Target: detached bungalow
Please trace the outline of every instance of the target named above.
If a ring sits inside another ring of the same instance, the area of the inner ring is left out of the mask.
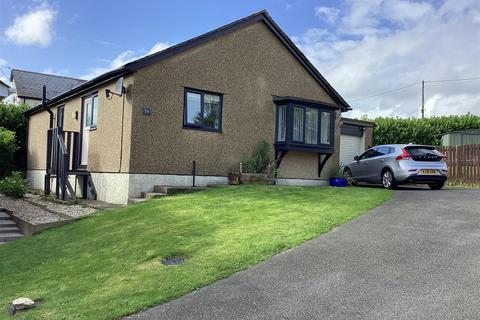
[[[139,197],[142,191],[151,191],[155,185],[174,186],[191,186],[194,176],[196,185],[226,184],[228,172],[238,171],[240,161],[262,140],[269,142],[278,165],[277,184],[320,185],[324,183],[329,171],[339,163],[341,113],[350,109],[347,103],[323,77],[265,11],[257,13],[187,41],[129,63],[69,90],[26,112],[28,119],[28,175],[34,188],[55,189],[67,196],[75,193],[113,203],[126,203],[129,198]]]

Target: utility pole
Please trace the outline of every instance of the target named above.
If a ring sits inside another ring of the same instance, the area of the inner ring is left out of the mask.
[[[422,80],[422,98],[421,115],[423,120],[425,117],[425,107],[424,103],[425,97],[425,82],[426,81]]]

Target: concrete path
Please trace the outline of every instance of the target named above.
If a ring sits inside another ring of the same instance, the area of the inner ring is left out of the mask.
[[[284,252],[261,264],[173,301],[132,316],[127,319],[167,319],[171,320],[212,319],[378,319],[480,319],[480,190],[453,189],[437,191],[405,189],[396,192],[395,198],[374,210],[344,225],[297,248]]]

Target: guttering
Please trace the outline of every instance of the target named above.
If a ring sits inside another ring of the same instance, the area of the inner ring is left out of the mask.
[[[101,75],[78,86],[72,89],[54,97],[52,99],[48,100],[47,105],[51,106],[52,105],[61,102],[78,94],[87,91],[96,86],[98,86],[110,81],[115,78],[119,76],[125,75],[133,71],[131,71],[124,66],[117,69],[113,70]],[[24,112],[24,115],[27,117],[43,110],[45,108],[40,104]]]

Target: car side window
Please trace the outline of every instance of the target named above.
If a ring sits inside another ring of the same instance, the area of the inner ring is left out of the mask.
[[[359,158],[359,160],[362,160],[370,158],[375,157],[376,151],[374,149],[370,149],[368,150],[362,154]]]
[[[377,156],[380,156],[387,155],[393,152],[393,148],[385,146],[380,147],[376,148],[376,150],[378,154]]]

